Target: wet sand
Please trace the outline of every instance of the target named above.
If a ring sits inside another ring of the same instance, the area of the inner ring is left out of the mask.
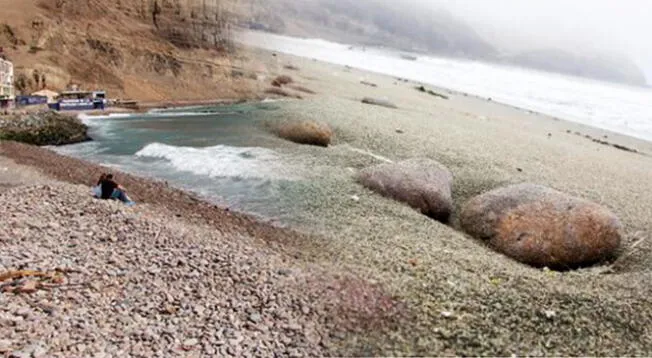
[[[305,148],[318,164],[337,169],[306,189],[310,194],[300,206],[305,224],[283,229],[217,207],[160,183],[119,173],[119,177],[137,201],[162,208],[171,217],[181,216],[189,223],[201,223],[226,233],[244,233],[293,259],[356,275],[381,286],[406,309],[396,324],[373,326],[347,336],[341,344],[356,355],[646,355],[652,352],[650,287],[652,256],[652,194],[650,182],[652,144],[631,138],[521,110],[482,99],[428,86],[450,98],[446,100],[414,90],[415,82],[406,83],[393,78],[284,55],[272,56],[266,51],[252,51],[252,66],[267,68],[271,79],[275,74],[290,74],[302,85],[319,93],[301,100],[280,102],[281,111],[266,119],[303,118],[327,122],[336,130],[336,140],[330,148]],[[476,194],[510,183],[533,182],[598,202],[614,211],[627,227],[622,256],[613,264],[566,272],[554,272],[526,267],[486,248],[457,230],[455,217],[449,227],[435,222],[400,204],[368,192],[352,181],[356,170],[387,160],[393,161],[420,156],[433,158],[448,166],[454,175],[454,199],[457,207]],[[43,150],[2,142],[0,155],[39,169],[47,176],[71,183],[88,184],[103,171],[100,167]],[[362,97],[385,98],[398,106],[398,110],[361,104]],[[637,150],[638,154],[594,142],[585,135]],[[299,71],[284,70],[286,63],[297,66]],[[377,87],[366,86],[359,81],[374,83]]]

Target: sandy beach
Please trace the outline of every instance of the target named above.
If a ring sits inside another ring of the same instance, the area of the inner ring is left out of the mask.
[[[269,75],[255,84],[262,92],[274,76],[284,73],[318,94],[302,94],[303,99],[278,101],[281,110],[259,120],[310,119],[328,123],[337,135],[329,148],[287,146],[287,150],[302,150],[309,154],[320,178],[306,187],[311,199],[296,204],[300,211],[294,225],[282,228],[214,205],[163,183],[122,173],[117,178],[140,204],[133,208],[91,200],[87,189],[104,169],[95,164],[61,156],[45,149],[5,142],[0,143],[0,202],[3,212],[0,228],[2,270],[69,268],[65,284],[32,295],[0,293],[2,313],[0,353],[38,348],[43,356],[170,356],[451,355],[649,355],[652,350],[650,287],[652,256],[652,184],[652,143],[515,108],[465,94],[427,86],[448,100],[415,90],[421,84],[316,61],[250,49],[249,65],[258,72],[263,67]],[[461,205],[474,196],[503,185],[526,182],[541,184],[600,204],[612,210],[622,221],[626,232],[620,256],[615,262],[574,271],[558,272],[527,267],[493,251],[460,231],[456,215]],[[454,175],[453,196],[456,208],[449,226],[432,220],[406,206],[368,191],[354,181],[355,172],[372,165],[416,157],[429,157],[446,165]],[[363,97],[383,98],[398,106],[394,109],[360,103]]]

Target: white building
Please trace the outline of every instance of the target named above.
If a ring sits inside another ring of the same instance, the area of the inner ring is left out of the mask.
[[[10,61],[0,58],[0,107],[9,105],[13,103],[15,99],[14,86],[14,69],[13,65]]]

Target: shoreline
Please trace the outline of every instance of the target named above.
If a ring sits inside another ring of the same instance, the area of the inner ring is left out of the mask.
[[[156,220],[173,222],[183,232],[201,229],[201,236],[221,235],[218,246],[253,241],[282,263],[315,269],[315,281],[331,281],[328,275],[347,277],[356,290],[339,290],[346,294],[336,300],[320,291],[318,296],[337,303],[334,311],[324,310],[313,321],[359,318],[338,342],[348,350],[327,349],[318,354],[367,355],[644,355],[652,350],[646,327],[650,324],[648,295],[652,261],[650,192],[645,181],[651,158],[595,143],[573,132],[634,146],[650,154],[651,144],[569,122],[561,121],[468,96],[455,95],[444,101],[415,91],[412,84],[396,85],[393,78],[304,59],[253,50],[258,62],[273,74],[291,74],[297,82],[320,93],[300,101],[283,101],[277,111],[266,113],[271,119],[315,119],[330,125],[337,135],[329,149],[286,145],[284,153],[302,153],[326,175],[310,179],[302,189],[307,192],[299,217],[306,224],[283,229],[246,214],[235,213],[206,202],[191,193],[169,187],[165,183],[120,173],[117,178],[140,205],[132,209],[113,206],[97,210],[120,213],[129,210],[157,210]],[[565,272],[554,272],[525,266],[491,250],[459,231],[454,218],[448,227],[427,218],[412,209],[369,192],[351,180],[351,173],[378,163],[380,159],[348,150],[353,147],[393,161],[417,157],[433,158],[450,168],[455,178],[453,193],[456,209],[473,196],[507,184],[533,182],[602,204],[617,213],[626,227],[622,257],[613,264]],[[0,155],[66,183],[90,185],[105,168],[39,148],[4,142],[0,144]],[[175,245],[185,234],[169,237],[159,243],[155,229],[134,240],[144,252]],[[389,109],[359,103],[365,95],[390,99],[399,108]],[[34,209],[46,210],[58,196],[47,191],[48,205],[33,202]],[[219,279],[209,285],[214,292],[226,289]],[[286,62],[299,67],[297,72],[280,70]],[[375,89],[360,85],[361,78],[379,84]],[[311,292],[314,283],[301,283],[297,290]],[[144,265],[164,264],[165,260],[149,259]],[[365,303],[362,307],[341,306],[346,302]],[[150,277],[146,271],[132,277],[136,280]],[[120,248],[119,253],[130,254],[134,247]],[[252,267],[245,258],[235,266]],[[193,258],[186,261],[195,264],[208,258]],[[327,335],[332,326],[320,327],[320,332]],[[183,281],[187,271],[170,282]],[[292,314],[305,311],[297,304]],[[251,312],[237,318],[246,322]],[[278,320],[263,311],[266,320]],[[307,313],[314,307],[303,302]],[[234,265],[229,257],[220,262]],[[253,287],[269,281],[261,279]]]
[[[244,213],[231,212],[227,207],[223,208],[198,198],[195,194],[179,189],[168,186],[164,181],[139,177],[131,174],[125,173],[93,163],[59,154],[44,148],[12,142],[1,142],[0,147],[0,155],[13,160],[17,164],[36,168],[48,177],[72,184],[86,185],[90,188],[101,174],[107,172],[113,173],[125,187],[129,189],[129,195],[138,203],[157,205],[173,213],[194,221],[205,224],[212,224],[219,223],[228,225],[227,231],[244,232],[268,242],[288,240],[288,242],[303,242],[301,235],[291,230],[272,226]]]
[[[493,101],[491,95],[485,97],[462,91],[455,90],[450,88],[425,83],[418,80],[409,80],[409,84],[425,85],[437,89],[447,91],[452,94],[457,94],[476,98],[485,101]],[[585,125],[593,129],[593,124],[586,124],[586,120],[577,120],[565,119],[563,115],[555,114],[546,114],[537,110],[533,110],[508,103],[497,101],[493,102],[513,108],[520,109],[536,114],[540,114],[555,119],[559,119]],[[641,90],[649,88],[623,85],[616,83],[605,82],[598,80],[553,73],[532,69],[528,69],[528,71],[556,76],[567,77],[581,81],[594,81],[607,84],[614,86],[622,86],[626,88],[631,88]],[[387,75],[380,72],[371,71],[343,65],[336,65],[333,66],[348,67],[357,71],[375,76],[379,76],[386,77],[400,81],[405,79],[391,75]],[[311,57],[303,57],[280,51],[274,51],[260,48],[256,48],[256,51],[267,52],[275,52],[281,54],[283,58],[300,58],[308,60]],[[641,137],[635,137],[631,134],[623,133],[597,126],[594,128],[599,128],[608,132],[625,136],[631,137],[648,142],[652,142],[652,137],[645,139]],[[523,68],[518,66],[514,67],[507,66],[506,69],[514,69],[518,70]],[[472,63],[476,61],[467,60]],[[333,64],[329,62],[322,62],[324,63]],[[505,67],[498,64],[496,64],[501,67]]]

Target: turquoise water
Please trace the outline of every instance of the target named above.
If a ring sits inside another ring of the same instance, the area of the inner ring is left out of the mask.
[[[292,203],[297,201],[294,193],[302,193],[308,185],[309,172],[301,163],[300,153],[266,131],[263,120],[266,116],[276,114],[280,107],[273,103],[259,103],[217,107],[199,107],[153,112],[141,115],[93,117],[84,118],[90,129],[91,142],[56,148],[60,153],[102,164],[127,172],[167,181],[171,184],[197,193],[219,204],[280,221],[288,221],[299,207]]]

